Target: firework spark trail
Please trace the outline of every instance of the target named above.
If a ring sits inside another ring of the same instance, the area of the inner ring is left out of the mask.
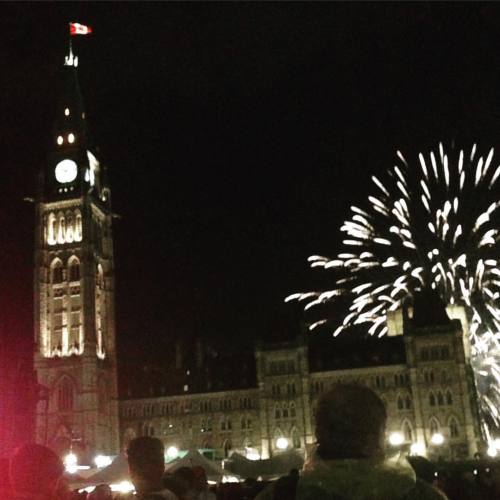
[[[499,300],[500,296],[499,245],[500,209],[499,189],[500,165],[494,167],[493,148],[482,156],[475,144],[469,152],[452,150],[448,153],[440,143],[438,152],[420,153],[416,162],[407,161],[401,152],[397,152],[398,163],[383,176],[373,177],[374,190],[363,207],[351,206],[351,218],[343,223],[340,230],[346,235],[343,241],[344,251],[332,259],[322,256],[309,257],[311,267],[331,268],[339,274],[331,291],[294,294],[285,300],[307,300],[306,309],[332,301],[341,296],[349,296],[350,305],[343,321],[334,331],[335,336],[353,325],[367,324],[369,334],[381,336],[386,333],[387,312],[400,308],[404,300],[426,286],[438,291],[447,304],[464,305],[469,319],[473,361],[478,387],[484,387],[486,379],[494,383],[482,391],[481,405],[495,426],[500,429],[500,413],[492,408],[500,408],[500,317]],[[311,329],[324,325],[328,320],[323,319],[311,325]]]

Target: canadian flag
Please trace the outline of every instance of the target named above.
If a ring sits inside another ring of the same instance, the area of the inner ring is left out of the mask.
[[[84,25],[77,23],[69,23],[70,27],[70,34],[71,36],[80,35],[84,35],[91,34],[93,29],[89,26]]]

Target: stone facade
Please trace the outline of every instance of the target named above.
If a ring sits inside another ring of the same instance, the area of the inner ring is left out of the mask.
[[[313,414],[315,403],[319,395],[336,383],[351,383],[367,385],[378,393],[386,405],[388,416],[387,435],[398,433],[402,442],[401,447],[409,453],[412,444],[419,443],[419,452],[433,458],[442,457],[453,459],[472,457],[479,449],[481,441],[472,373],[465,349],[460,321],[454,320],[443,326],[418,328],[409,319],[398,324],[405,330],[394,332],[404,344],[405,361],[401,363],[316,371],[310,368],[311,354],[306,343],[299,341],[279,344],[259,345],[255,350],[257,383],[254,388],[232,391],[186,394],[146,399],[128,399],[120,402],[120,412],[122,447],[136,435],[152,435],[160,437],[166,445],[186,449],[193,447],[213,449],[218,458],[226,457],[230,450],[258,453],[263,459],[280,452],[277,446],[278,437],[286,437],[290,447],[303,451],[314,442]],[[434,444],[435,435],[441,435],[445,441],[441,444]]]

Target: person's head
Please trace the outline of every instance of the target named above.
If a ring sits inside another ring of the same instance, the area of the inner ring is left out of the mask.
[[[436,469],[432,462],[421,456],[411,456],[406,458],[413,469],[416,475],[416,477],[432,485],[436,477]]]
[[[139,493],[146,493],[160,489],[162,485],[162,476],[164,472],[164,445],[159,439],[151,437],[139,437],[134,439],[130,442],[127,450],[127,454],[130,474],[132,482]]]
[[[188,491],[196,488],[196,477],[193,469],[189,467],[184,466],[175,470],[173,474],[177,479],[183,482],[186,487]]]
[[[185,481],[171,473],[166,471],[162,478],[162,482],[163,488],[167,489],[174,493],[177,497],[182,498],[185,496],[189,489]]]
[[[201,491],[206,490],[208,486],[207,477],[205,469],[201,466],[194,466],[192,469],[194,475],[195,481],[195,486],[197,490]]]
[[[16,450],[10,461],[9,473],[12,489],[16,494],[29,495],[37,495],[51,498],[53,494],[58,488],[64,472],[64,466],[59,456],[47,447],[36,444],[26,444]]]
[[[98,484],[92,492],[88,494],[87,499],[90,500],[112,500],[112,491],[109,485],[105,484]]]
[[[318,452],[321,458],[326,459],[369,458],[382,457],[384,453],[385,428],[387,416],[384,404],[378,396],[371,390],[362,385],[336,385],[318,400],[317,408],[315,413],[316,435],[318,446]]]

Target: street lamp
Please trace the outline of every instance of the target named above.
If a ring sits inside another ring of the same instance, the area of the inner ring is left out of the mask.
[[[431,443],[438,446],[442,445],[444,442],[444,436],[440,433],[434,433],[431,437]]]
[[[488,447],[487,452],[488,456],[492,458],[496,457],[498,453],[497,449],[495,445],[496,444],[490,444]]]
[[[171,460],[177,458],[179,451],[177,447],[175,446],[171,446],[167,448],[167,457]]]
[[[287,439],[283,437],[279,437],[276,442],[276,447],[281,450],[283,450],[287,449],[289,444],[288,439]]]
[[[392,446],[400,446],[404,441],[404,436],[399,432],[394,432],[389,435],[389,444]]]
[[[78,468],[78,458],[72,451],[65,456],[64,461],[65,468],[68,473],[72,474],[76,473],[76,472]]]
[[[112,461],[111,457],[103,455],[97,455],[94,460],[95,464],[97,468],[103,468],[109,466],[112,462]]]
[[[411,444],[410,449],[410,454],[413,455],[418,455],[423,456],[425,453],[425,447],[422,443],[418,442],[415,442]]]

